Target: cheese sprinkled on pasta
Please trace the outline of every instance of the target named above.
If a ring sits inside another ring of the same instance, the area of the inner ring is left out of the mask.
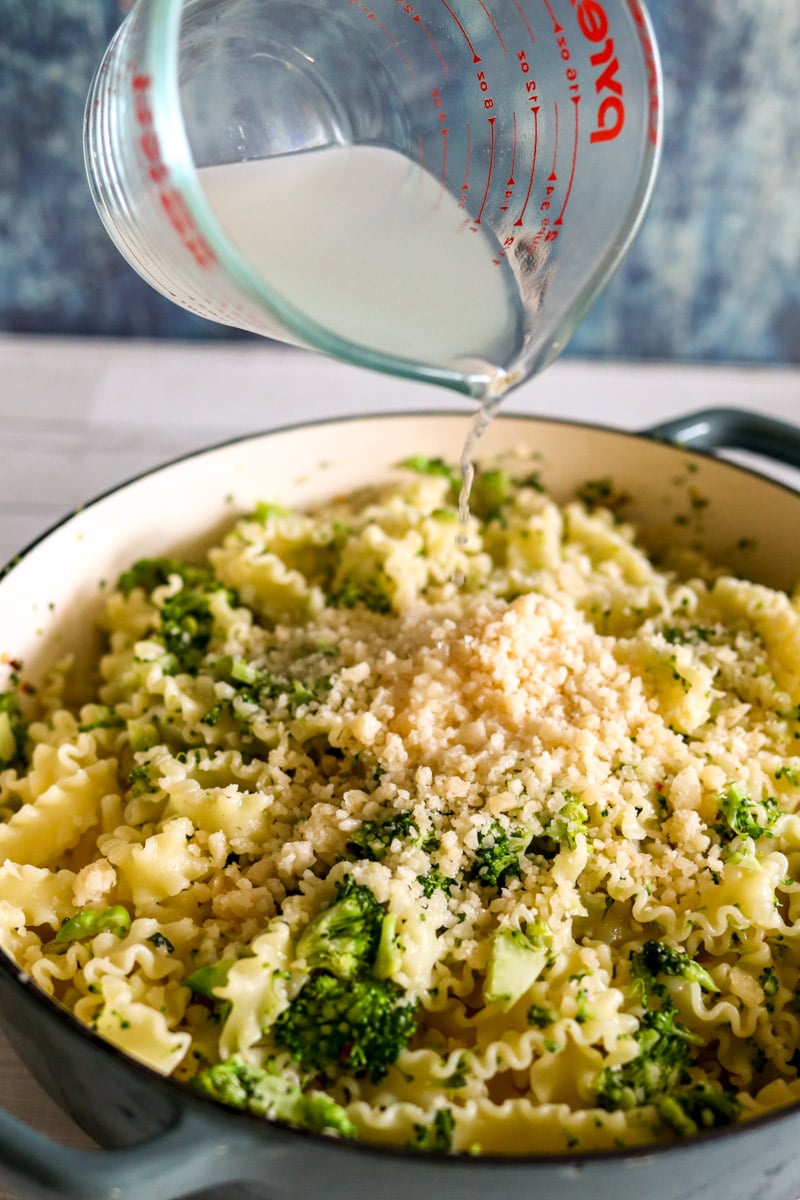
[[[34,715],[13,692],[0,696],[0,944],[40,987],[124,1052],[228,1104],[331,1134],[437,1152],[535,1154],[656,1143],[752,1117],[800,1100],[800,600],[689,559],[655,564],[612,510],[594,506],[592,488],[562,508],[542,493],[528,463],[484,466],[477,477],[467,545],[457,542],[457,478],[445,463],[416,458],[392,485],[362,491],[306,513],[266,504],[240,520],[200,566],[156,558],[133,565],[106,603],[106,643],[93,700],[72,711],[62,701],[65,667],[40,690]]]

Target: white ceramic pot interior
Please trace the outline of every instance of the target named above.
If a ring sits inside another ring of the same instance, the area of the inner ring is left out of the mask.
[[[25,677],[35,682],[49,665],[70,651],[80,659],[90,651],[105,589],[113,587],[121,571],[139,557],[196,552],[221,534],[237,515],[262,501],[301,506],[319,502],[358,486],[391,478],[399,461],[417,453],[458,461],[471,418],[466,415],[411,414],[336,421],[262,435],[213,449],[160,469],[121,488],[75,514],[29,550],[0,583],[0,688],[6,686],[10,660],[23,661]],[[648,544],[657,549],[670,544],[697,545],[738,572],[773,586],[788,587],[800,576],[800,546],[794,532],[800,513],[800,497],[779,485],[732,466],[631,435],[551,421],[510,416],[497,418],[479,444],[479,459],[523,447],[534,453],[543,484],[563,501],[589,480],[608,480],[615,496],[626,496],[621,514],[643,526]]]

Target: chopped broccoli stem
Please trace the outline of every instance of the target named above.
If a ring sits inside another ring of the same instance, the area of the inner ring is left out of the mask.
[[[55,936],[55,943],[64,943],[87,939],[105,931],[111,932],[120,938],[124,937],[131,925],[131,917],[125,906],[117,905],[101,911],[86,909],[63,921]]]
[[[354,882],[352,876],[348,876],[343,885],[337,885],[337,899],[310,922],[298,940],[296,948],[297,956],[306,960],[309,968],[326,970],[343,979],[350,978],[374,964],[380,943],[385,910],[369,889]]]
[[[310,1073],[332,1076],[343,1070],[359,1075],[368,1074],[373,1084],[381,1081],[413,1035],[417,1025],[416,1004],[406,1003],[403,991],[389,980],[365,979],[340,979],[325,973],[313,974],[289,1007],[280,1014],[272,1029],[276,1045],[286,1049],[303,1070]]]
[[[319,1093],[305,1093],[296,1085],[285,1080],[275,1071],[263,1070],[245,1063],[237,1055],[202,1071],[193,1080],[193,1086],[204,1095],[238,1109],[249,1111],[255,1115],[278,1120],[314,1130],[335,1133],[344,1138],[356,1138],[356,1130],[343,1108],[326,1095]]]
[[[490,469],[477,472],[475,477],[470,497],[470,508],[478,518],[487,522],[499,519],[502,515],[503,506],[513,497],[513,488],[510,476],[503,469]]]
[[[215,962],[207,964],[199,968],[184,978],[184,984],[189,987],[193,994],[203,996],[209,999],[216,1000],[215,989],[225,985],[231,968],[235,959],[220,959]]]

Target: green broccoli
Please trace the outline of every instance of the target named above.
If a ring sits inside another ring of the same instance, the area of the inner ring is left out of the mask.
[[[385,910],[369,889],[354,882],[352,876],[348,876],[343,885],[337,883],[337,899],[317,915],[308,925],[298,940],[296,948],[297,956],[306,960],[309,968],[330,971],[339,978],[348,979],[373,966],[380,942]]]
[[[95,936],[100,932],[109,931],[121,938],[125,936],[131,926],[131,917],[125,906],[117,905],[101,911],[86,909],[63,921],[54,939],[57,944],[83,940]]]
[[[436,890],[441,890],[448,896],[456,882],[453,878],[444,875],[437,866],[433,866],[426,874],[417,876],[417,881],[421,886],[425,897],[430,898]]]
[[[631,978],[639,988],[645,1004],[650,995],[664,996],[666,991],[663,985],[658,983],[658,976],[681,977],[691,982],[697,982],[705,992],[718,992],[719,988],[707,970],[691,959],[688,955],[657,940],[649,940],[643,945],[641,950],[631,956]]]
[[[608,1111],[625,1110],[657,1101],[662,1097],[673,1093],[678,1086],[688,1081],[688,1067],[691,1061],[691,1049],[700,1039],[675,1020],[675,1009],[663,1009],[656,1011],[647,1011],[642,1018],[637,1036],[638,1054],[634,1059],[622,1065],[606,1068],[595,1078],[594,1089],[598,1104]]]
[[[491,941],[484,987],[484,996],[486,1003],[501,1003],[505,1011],[511,1008],[529,989],[547,965],[551,956],[552,934],[545,922],[538,918],[523,928],[502,927],[497,930]]]
[[[22,715],[18,695],[13,692],[0,693],[0,770],[13,766],[19,767],[24,765],[28,725]]]
[[[575,849],[577,842],[577,838],[579,834],[587,835],[588,813],[583,803],[570,793],[564,793],[568,797],[564,806],[549,822],[546,829],[546,834],[562,848]]]
[[[526,1018],[528,1026],[543,1029],[558,1020],[558,1014],[554,1009],[544,1006],[533,1004],[527,1009]]]
[[[750,799],[739,784],[734,783],[718,796],[718,806],[722,821],[713,826],[723,841],[728,841],[737,836],[747,836],[755,840],[766,835],[780,813],[775,798],[768,798],[759,804]]]
[[[662,1096],[657,1103],[658,1116],[680,1136],[691,1136],[705,1129],[723,1126],[737,1122],[742,1107],[734,1095],[711,1083],[695,1083],[669,1096]]]
[[[265,700],[273,700],[283,697],[287,707],[292,710],[301,704],[309,703],[318,698],[312,687],[298,679],[278,676],[249,662],[227,655],[219,658],[214,665],[215,674],[237,688],[237,696],[248,703],[261,704]],[[219,706],[215,706],[216,714],[212,708],[203,719],[204,723],[215,724],[219,714]],[[329,685],[329,678],[318,681],[317,686]]]
[[[531,839],[529,851],[550,860],[563,848],[575,849],[578,834],[588,835],[588,813],[582,802],[570,792],[564,792],[566,801],[561,810],[546,822],[543,832]]]
[[[351,1071],[359,1075],[368,1074],[373,1083],[379,1082],[415,1033],[417,1021],[415,1003],[406,1003],[403,990],[390,981],[365,978],[342,979],[321,972],[312,975],[289,1007],[280,1014],[272,1029],[276,1045],[285,1049],[304,1071],[313,1074],[333,1075],[339,1070]]]
[[[193,1080],[193,1086],[204,1095],[241,1110],[245,1110],[259,1116],[280,1120],[309,1129],[335,1133],[346,1138],[356,1138],[356,1130],[343,1108],[326,1095],[319,1093],[304,1094],[299,1087],[283,1079],[276,1070],[263,1070],[247,1064],[236,1056],[201,1071]]]
[[[511,877],[520,877],[520,855],[524,853],[530,841],[530,835],[524,831],[512,831],[506,832],[498,821],[493,821],[487,830],[480,836],[474,862],[465,877],[470,881],[477,880],[482,886],[503,888]]]
[[[214,990],[227,984],[227,981],[230,970],[234,963],[235,959],[220,959],[199,968],[184,978],[183,982],[195,995],[199,995],[212,1000],[218,1000]]]
[[[205,654],[212,638],[214,622],[207,593],[185,587],[164,601],[161,610],[161,624],[160,635],[169,654],[173,655],[179,670],[190,672],[197,669]]]
[[[452,1151],[453,1137],[455,1129],[455,1122],[452,1112],[449,1108],[443,1108],[436,1111],[433,1121],[429,1125],[415,1124],[413,1137],[409,1144],[412,1149],[436,1153],[448,1153]]]
[[[487,522],[501,518],[503,506],[509,502],[513,495],[513,487],[511,477],[502,469],[478,470],[475,476],[470,496],[470,509],[480,519]]]
[[[140,588],[149,593],[157,587],[168,583],[171,577],[177,575],[182,579],[184,586],[192,588],[205,586],[212,582],[213,574],[210,567],[196,565],[166,558],[139,559],[131,568],[120,575],[117,586],[126,597],[136,588]]]
[[[419,474],[444,477],[450,485],[450,494],[453,499],[457,498],[460,490],[461,482],[458,469],[452,466],[440,457],[430,457],[422,455],[415,455],[399,463],[400,467],[414,471]]]
[[[412,812],[404,811],[382,821],[364,820],[347,843],[347,852],[371,861],[381,861],[388,852],[394,839],[409,839],[417,835]]]

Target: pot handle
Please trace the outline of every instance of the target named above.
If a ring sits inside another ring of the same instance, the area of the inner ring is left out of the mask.
[[[269,1171],[265,1158],[274,1159],[275,1146],[270,1147],[268,1139],[254,1138],[251,1130],[237,1130],[234,1124],[215,1115],[213,1120],[184,1109],[170,1128],[129,1148],[110,1150],[82,1150],[65,1147],[0,1109],[0,1181],[26,1200],[165,1200],[170,1200],[218,1185],[246,1178],[264,1178]]]
[[[649,428],[643,432],[655,439],[697,450],[741,449],[800,469],[800,428],[783,421],[744,410],[724,408],[713,408],[685,415]]]

